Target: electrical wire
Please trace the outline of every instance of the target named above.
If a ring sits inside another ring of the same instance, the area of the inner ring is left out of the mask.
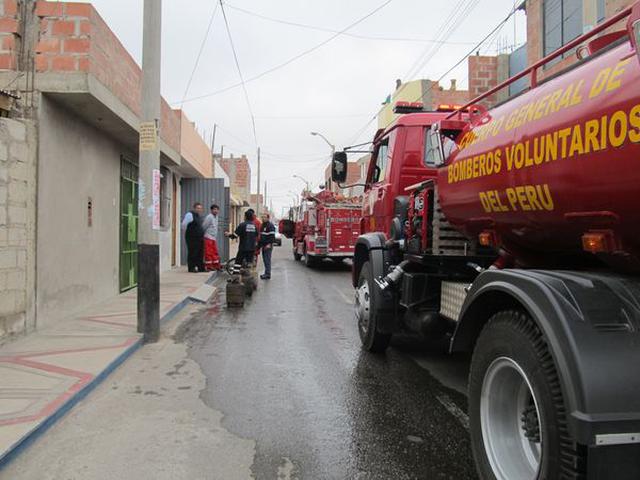
[[[246,86],[233,40],[227,17],[224,7],[223,0],[220,0],[220,5],[224,21],[230,44],[241,83],[244,95],[250,115],[254,139],[256,149],[258,145],[256,126],[255,118]]]
[[[480,0],[459,0],[437,30],[435,34],[436,39],[446,39],[457,29],[468,14],[477,4]],[[421,53],[402,78],[405,79],[410,78],[414,78],[423,67],[435,56],[441,45],[430,45]],[[372,117],[355,135],[349,143],[353,143],[363,134],[384,108],[383,105]],[[405,80],[395,92],[396,95],[400,94],[408,84]]]
[[[299,53],[285,61],[279,64],[241,82],[229,86],[213,92],[184,100],[183,103],[191,102],[214,96],[236,88],[259,79],[276,71],[319,49],[333,40],[364,21],[391,3],[394,0],[387,0],[364,16],[355,21],[343,29],[337,32],[322,42]],[[223,7],[222,11],[226,23],[226,15]],[[220,2],[222,6],[222,0]]]
[[[321,158],[326,158],[326,154],[314,153],[299,153],[295,154],[285,153],[280,153],[272,152],[261,149],[261,155],[268,158],[277,159],[281,161],[305,163],[309,163]],[[218,130],[235,140],[241,144],[251,147],[253,147],[252,143],[231,132],[217,123]],[[289,158],[296,160],[281,160]],[[306,160],[299,160],[302,158],[306,158]],[[228,145],[227,141],[224,145]],[[242,148],[237,149],[242,151]]]
[[[228,7],[241,13],[268,21],[281,24],[302,28],[318,31],[334,33],[339,33],[339,30],[296,22],[271,17],[226,3]],[[474,43],[470,42],[444,42],[437,40],[399,37],[375,36],[371,36],[346,32],[342,32],[341,35],[354,38],[370,40],[391,41],[426,43],[440,43],[450,45],[470,45]]]
[[[330,119],[355,118],[364,117],[368,117],[370,114],[345,114],[343,115],[325,115],[303,116],[285,116],[287,115],[279,116],[278,115],[272,116],[256,116],[256,119],[285,120],[298,120],[303,119],[307,120]]]
[[[422,93],[420,97],[415,100],[416,102],[424,99],[424,96],[432,90],[433,86],[442,80],[477,50],[490,38],[504,26],[513,15],[517,12],[517,8],[514,8],[508,15],[481,40],[465,55],[436,81],[431,83],[431,86],[426,91]],[[353,138],[350,143],[354,143],[367,129],[377,118],[384,108],[382,106],[356,134]]]
[[[462,6],[462,7],[455,15],[447,29],[442,32],[442,38],[446,40],[453,34],[468,17],[476,6],[477,6],[480,0],[471,0]],[[425,67],[435,56],[440,50],[443,44],[434,44],[422,60],[418,65],[414,74],[406,78],[418,77]]]
[[[190,75],[181,103],[181,109],[190,89],[193,79],[197,69],[205,46],[210,34],[213,23],[219,5],[220,4],[216,3],[212,13],[203,39],[193,68]]]

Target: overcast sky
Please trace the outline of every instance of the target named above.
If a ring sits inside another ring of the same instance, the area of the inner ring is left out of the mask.
[[[262,179],[267,181],[276,213],[291,202],[289,191],[299,192],[304,183],[291,177],[295,173],[305,177],[316,187],[323,181],[323,172],[328,160],[329,147],[320,139],[310,135],[311,130],[321,132],[340,148],[354,141],[354,136],[371,118],[387,95],[393,91],[396,79],[439,78],[514,9],[514,0],[392,0],[389,4],[347,32],[376,39],[340,35],[325,45],[279,69],[246,84],[255,119],[258,144],[262,149]],[[387,0],[228,0],[225,10],[244,79],[250,79],[325,41],[334,35],[330,30],[340,31],[370,13]],[[163,64],[162,93],[175,108],[179,108],[215,6],[216,0],[164,0],[163,27]],[[215,151],[223,144],[225,153],[246,154],[250,159],[254,177],[252,188],[255,192],[256,150],[249,112],[241,86],[225,92],[184,103],[183,108],[190,119],[195,121],[200,132],[210,136],[215,122],[219,127]],[[186,99],[205,96],[240,82],[219,5]],[[93,4],[137,61],[142,62],[142,0],[92,0]],[[519,14],[504,26],[493,43],[481,52],[495,53],[497,45],[520,44],[525,40],[524,14]],[[470,8],[457,28],[446,35],[447,42],[420,68],[424,56],[434,45],[427,41],[443,37],[442,27],[454,12],[463,12],[466,7]],[[443,81],[445,87],[453,77],[465,88],[467,75],[466,63]],[[330,31],[315,30],[276,22],[241,11],[237,8],[273,19],[319,27]],[[375,129],[374,121],[357,140],[361,142],[370,139]]]

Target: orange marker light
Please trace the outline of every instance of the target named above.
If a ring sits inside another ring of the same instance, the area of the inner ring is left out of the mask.
[[[610,251],[608,235],[604,233],[585,233],[582,237],[582,241],[583,249],[588,252],[595,254],[596,253],[601,253]]]
[[[483,232],[479,234],[479,242],[481,246],[490,247],[488,246],[493,246],[494,241],[494,237],[492,233],[490,232]]]

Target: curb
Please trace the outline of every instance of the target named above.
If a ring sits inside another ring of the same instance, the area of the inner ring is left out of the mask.
[[[73,395],[45,420],[30,431],[0,456],[0,471],[9,463],[19,455],[33,443],[60,419],[66,415],[75,405],[85,398],[114,371],[122,364],[143,345],[143,339],[141,335],[137,340],[128,347],[102,371],[80,390]],[[172,319],[184,308],[193,302],[189,297],[185,297],[182,301],[173,306],[160,320],[161,325],[165,324]],[[211,276],[204,283],[208,285],[213,285],[220,275],[214,271]]]

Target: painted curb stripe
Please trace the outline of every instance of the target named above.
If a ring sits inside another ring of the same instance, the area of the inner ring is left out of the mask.
[[[41,423],[36,426],[7,450],[0,457],[0,470],[16,457],[69,411],[74,406],[83,399],[103,381],[120,365],[142,345],[142,337],[140,337],[107,366],[104,370],[97,375],[81,389],[72,396],[54,412]]]
[[[117,368],[143,345],[142,336],[140,336],[103,370],[83,387],[65,401],[59,408],[0,455],[0,471],[10,462],[19,455],[33,443],[53,425],[100,384]],[[187,297],[172,307],[161,319],[161,324],[165,324],[173,318],[185,307],[193,301]],[[211,285],[217,280],[218,272],[214,272],[205,283]]]

